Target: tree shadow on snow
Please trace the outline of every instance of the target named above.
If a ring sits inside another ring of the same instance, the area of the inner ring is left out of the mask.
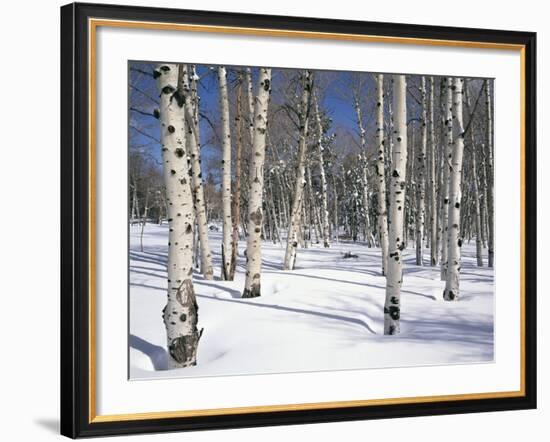
[[[470,279],[469,277],[468,281],[477,282],[483,283],[492,282],[493,278],[493,275],[485,275],[477,273],[466,272],[460,271],[461,276],[469,276],[473,277]]]
[[[166,351],[163,347],[152,344],[147,341],[132,334],[129,334],[129,346],[141,352],[150,358],[155,371],[167,370],[167,364],[168,356]]]
[[[462,360],[471,360],[474,358],[478,360],[491,360],[494,356],[494,329],[492,321],[488,322],[470,320],[457,316],[453,321],[428,319],[419,318],[406,321],[412,329],[403,334],[399,335],[400,340],[433,345],[438,342],[445,343],[453,343],[453,348],[459,348],[463,350],[461,354],[455,354],[454,359],[447,362],[459,362]]]
[[[167,288],[166,287],[154,286],[146,284],[131,282],[130,281],[130,286],[135,286],[150,289],[155,290],[159,290],[165,292],[166,292]]]
[[[163,255],[145,252],[138,252],[130,251],[129,256],[131,260],[133,260],[148,263],[163,266],[161,267],[166,268],[167,264],[167,259],[166,255]],[[151,256],[145,256],[147,255],[153,255]]]
[[[218,289],[221,291],[226,292],[233,298],[238,299],[236,298],[241,298],[241,294],[238,290],[227,287],[223,285],[213,283],[209,281],[203,279],[201,280],[195,279],[194,284],[202,285]],[[220,298],[216,298],[214,299],[218,299]],[[197,295],[200,296],[202,295]]]
[[[243,304],[261,308],[266,308],[300,314],[310,315],[334,320],[338,321],[342,321],[355,324],[367,329],[371,334],[376,334],[374,330],[364,321],[360,319],[328,313],[309,310],[292,307],[283,306],[271,304],[265,304],[248,301],[217,298],[213,296],[203,295],[197,294],[197,297],[206,298],[218,301]]]
[[[165,270],[158,270],[163,272],[165,274],[160,274],[148,272],[142,270],[138,270],[135,266],[130,266],[130,272],[133,274],[138,274],[152,277],[157,278],[165,279],[167,276]],[[148,270],[153,270],[154,272],[154,269],[150,269]]]
[[[362,287],[369,287],[378,289],[385,290],[385,286],[376,285],[363,282],[351,281],[313,275],[302,274],[300,273],[295,273],[295,271],[288,271],[287,274],[306,278],[311,278],[316,279],[345,284],[349,284],[356,285]],[[402,289],[401,292],[415,296],[423,297],[432,300],[438,299],[432,295],[428,295],[404,289]],[[274,272],[263,272],[266,273],[276,273]],[[353,270],[352,273],[356,273]]]

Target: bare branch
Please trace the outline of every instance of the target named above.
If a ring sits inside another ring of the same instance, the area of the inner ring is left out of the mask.
[[[144,75],[149,76],[153,78],[154,78],[153,74],[152,72],[148,72],[138,68],[133,67],[129,69],[131,70],[129,71],[137,72]]]
[[[151,139],[159,144],[160,144],[160,140],[149,134],[148,134],[137,127],[133,125],[130,125],[130,128],[134,130],[140,134],[146,137]]]
[[[130,88],[141,94],[157,105],[159,105],[159,101],[155,98],[152,97],[148,94],[135,86],[131,84],[130,83]]]
[[[147,112],[134,107],[130,107],[130,111],[132,111],[140,114],[146,116],[151,117],[157,120],[158,120],[158,116],[153,113]]]

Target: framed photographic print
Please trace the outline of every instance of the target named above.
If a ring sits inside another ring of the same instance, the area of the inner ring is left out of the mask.
[[[536,404],[536,214],[535,33],[73,3],[61,8],[62,257],[61,326],[61,434],[72,437],[241,427],[535,408]]]

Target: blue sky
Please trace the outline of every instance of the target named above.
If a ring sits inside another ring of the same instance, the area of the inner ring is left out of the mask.
[[[356,117],[353,101],[353,89],[357,89],[363,116],[363,123],[367,133],[367,139],[374,137],[375,83],[371,73],[358,73],[327,71],[314,71],[315,90],[319,97],[321,110],[333,121],[328,133],[338,133],[334,148],[349,148],[350,145],[359,146],[359,140]],[[149,157],[155,159],[160,165],[160,147],[158,143],[159,133],[159,121],[149,116],[157,106],[158,94],[156,83],[151,74],[156,64],[147,62],[130,62],[129,81],[129,105],[131,109],[129,113],[130,127],[130,149],[139,149]],[[219,118],[219,91],[216,72],[213,65],[196,65],[199,78],[200,112],[206,114],[215,125]],[[216,139],[209,124],[201,118],[201,134],[203,166],[203,174],[217,176],[217,168],[209,167],[209,160],[215,160],[220,154]],[[284,77],[291,77],[297,74],[297,70],[274,68],[272,72],[272,103],[283,103],[284,84],[288,90],[288,81],[284,81]],[[420,77],[407,75],[409,89],[408,102],[409,119],[419,117],[419,108],[413,96],[420,97],[416,88],[420,81]],[[237,68],[228,67],[229,77],[230,101],[233,96]],[[257,68],[252,68],[254,87],[258,73]],[[438,92],[439,83],[436,81],[436,97]]]
[[[332,120],[332,131],[345,132],[357,135],[357,123],[353,103],[345,86],[345,82],[349,80],[349,73],[343,72],[325,72],[315,71],[315,80],[326,85],[320,89],[320,106]],[[156,106],[155,101],[159,99],[155,80],[149,75],[139,72],[138,70],[148,73],[153,71],[155,64],[143,62],[130,62],[129,82],[133,86],[129,90],[129,103],[130,109],[135,109],[151,115]],[[160,147],[153,139],[159,137],[158,121],[146,115],[131,110],[129,114],[130,124],[130,148],[145,151],[150,156],[160,161]],[[207,114],[214,123],[219,117],[219,98],[216,72],[211,70],[211,66],[197,65],[198,74],[201,79],[199,84],[200,106],[200,111]],[[213,144],[212,130],[207,122],[201,120],[201,140],[203,144],[201,154],[206,165],[208,159],[218,155],[218,149]],[[295,70],[272,69],[273,91],[280,87],[282,75],[292,74]],[[374,92],[374,83],[371,79],[371,74],[364,73],[362,79],[365,83],[362,89],[364,97]],[[230,87],[235,76],[228,66]],[[365,112],[364,120],[368,125],[369,117],[369,112]],[[257,69],[253,69],[254,81],[257,76]],[[367,108],[367,101],[373,100],[365,100],[362,107]],[[135,130],[132,126],[140,130]]]

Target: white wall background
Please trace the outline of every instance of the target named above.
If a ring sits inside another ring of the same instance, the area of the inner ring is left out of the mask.
[[[0,90],[0,403],[1,416],[0,435],[2,440],[48,441],[58,438],[59,298],[59,7],[64,2],[57,0],[8,2],[2,7]],[[118,0],[127,4],[334,18],[538,31],[538,113],[539,227],[549,218],[548,208],[543,207],[543,194],[550,184],[548,175],[543,177],[543,166],[548,155],[543,148],[550,140],[543,127],[550,114],[543,103],[550,102],[549,92],[543,81],[550,73],[547,55],[550,48],[550,32],[546,30],[548,12],[541,1],[527,0],[509,7],[472,0],[463,0],[452,11],[439,0],[393,0],[382,5],[375,3],[361,5],[357,0],[341,0],[334,2],[279,0],[275,2],[206,0],[195,2],[156,0]],[[227,442],[298,440],[387,440],[436,441],[493,440],[497,441],[520,440],[529,435],[547,434],[550,429],[550,392],[547,380],[550,330],[549,323],[541,318],[549,303],[545,296],[543,249],[548,238],[539,228],[538,253],[539,257],[539,410],[508,412],[284,427],[131,437],[123,440],[194,441],[215,441],[222,438]]]

